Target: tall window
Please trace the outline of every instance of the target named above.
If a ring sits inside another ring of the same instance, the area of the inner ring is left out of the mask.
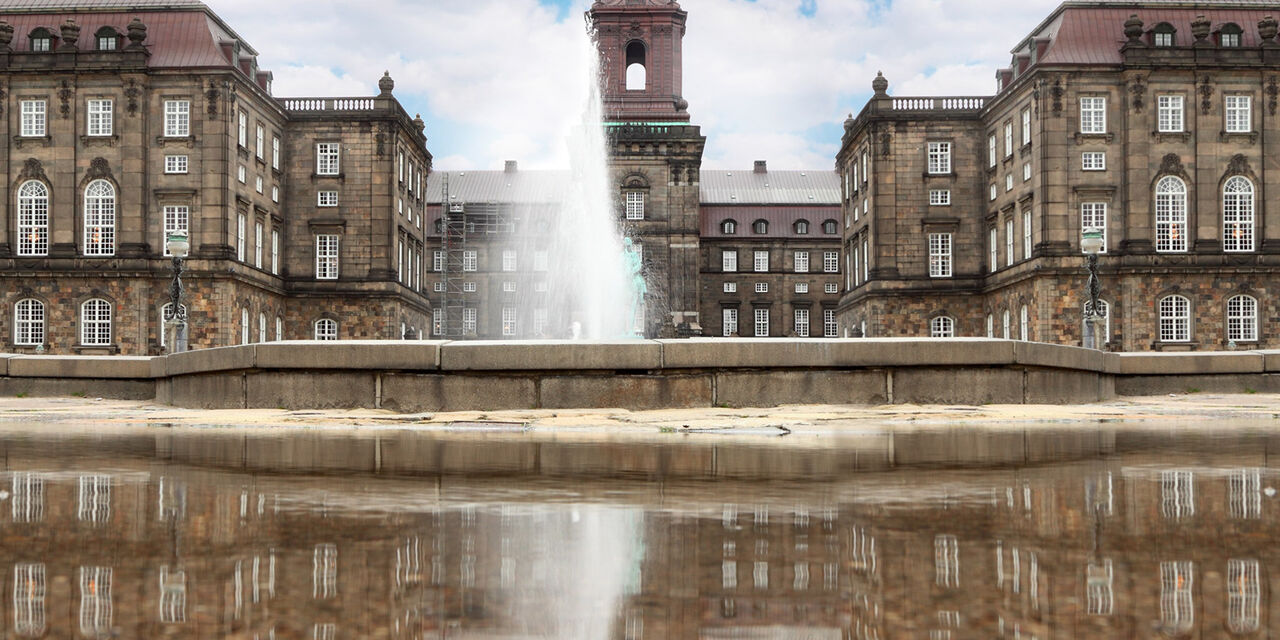
[[[1251,96],[1228,95],[1224,97],[1225,105],[1225,130],[1229,133],[1248,133],[1252,131],[1251,116]]]
[[[989,268],[991,272],[995,272],[998,268],[998,232],[997,227],[993,226],[989,228],[988,252],[989,250]]]
[[[25,137],[37,137],[46,135],[46,100],[24,100],[20,102],[21,116],[21,135]]]
[[[243,110],[238,113],[238,143],[240,147],[247,147],[247,115]]]
[[[95,180],[86,187],[84,195],[84,256],[114,256],[115,244],[115,224],[116,202],[114,186],[105,180]]]
[[[1008,340],[1011,336],[1011,318],[1009,310],[1005,309],[1002,314],[1002,338]]]
[[[264,158],[265,150],[265,135],[264,128],[260,125],[256,125],[256,140],[255,149],[256,157],[260,160]]]
[[[838,273],[838,252],[834,251],[825,251],[823,255],[823,273]]]
[[[16,634],[25,637],[38,637],[44,634],[46,629],[45,608],[46,584],[46,569],[44,563],[17,563],[14,569],[14,621]]]
[[[260,313],[258,319],[258,342],[266,342],[268,334],[267,319],[266,315],[264,313]]]
[[[502,256],[502,270],[506,272],[512,272],[516,271],[517,263],[517,255],[515,250],[504,250]]]
[[[807,273],[809,270],[809,252],[805,251],[794,252],[794,268],[796,273]]]
[[[1161,575],[1161,599],[1160,603],[1161,619],[1161,630],[1168,635],[1177,635],[1189,632],[1193,629],[1194,616],[1193,599],[1193,564],[1188,560],[1178,562],[1164,562],[1160,563]]]
[[[951,173],[951,142],[928,142],[928,146],[927,169],[929,174],[947,174]]]
[[[320,599],[334,598],[337,594],[338,550],[335,544],[316,544],[313,550],[313,598]]]
[[[166,241],[169,236],[177,233],[188,234],[189,224],[189,207],[184,205],[163,206],[163,216],[164,234],[161,239],[161,243],[163,247],[163,255],[167,257],[171,255]]]
[[[165,116],[165,137],[185,137],[190,135],[190,100],[166,100],[164,104]]]
[[[463,253],[463,272],[476,272],[478,268],[478,262],[477,251],[473,250],[465,250]]]
[[[159,615],[161,622],[166,624],[181,623],[186,622],[186,583],[184,571],[171,571],[168,565],[161,566],[159,578],[160,594]]]
[[[1024,146],[1031,143],[1031,110],[1029,107],[1023,109],[1021,113],[1021,144]]]
[[[1232,341],[1239,342],[1253,342],[1258,340],[1257,321],[1257,299],[1247,295],[1236,295],[1227,300],[1227,338]]]
[[[502,335],[508,337],[517,335],[517,309],[514,307],[503,307],[501,312],[502,328]]]
[[[40,256],[47,255],[49,246],[49,212],[48,189],[42,182],[31,180],[22,184],[18,192],[18,256]]]
[[[823,309],[823,315],[824,331],[823,335],[827,338],[834,338],[838,336],[838,325],[834,309]]]
[[[988,136],[988,163],[989,167],[995,167],[998,160],[997,150],[998,144],[997,135],[993,133]]]
[[[331,319],[324,318],[317,320],[314,324],[314,340],[332,341],[337,340],[338,326],[336,321]]]
[[[278,170],[280,167],[280,138],[273,136],[272,141],[272,168]]]
[[[236,246],[237,260],[243,262],[246,256],[246,218],[245,214],[241,213],[237,215],[236,240]]]
[[[1180,95],[1161,95],[1157,97],[1158,115],[1158,132],[1184,132],[1184,97]]]
[[[722,308],[722,336],[727,337],[738,333],[738,308]]]
[[[956,588],[960,586],[959,571],[958,540],[954,535],[937,535],[934,540],[935,556],[935,581],[938,586],[949,588]]]
[[[15,304],[15,330],[14,341],[15,345],[32,346],[44,344],[45,330],[45,307],[42,302],[32,299],[24,299]]]
[[[994,318],[992,314],[988,313],[986,316],[986,320],[985,324],[986,328],[986,337],[990,338],[994,338]]]
[[[279,231],[274,228],[271,232],[271,273],[274,275],[278,275],[279,254]]]
[[[316,278],[323,280],[334,280],[338,278],[339,268],[339,236],[335,234],[317,234],[316,239]]]
[[[1254,234],[1255,204],[1253,183],[1245,177],[1233,176],[1225,182],[1223,192],[1223,251],[1234,252],[1246,252],[1254,250]]]
[[[242,308],[241,319],[241,339],[240,344],[249,344],[251,335],[250,316],[248,308]]]
[[[113,101],[109,99],[92,99],[87,101],[87,136],[110,136],[113,132]]]
[[[1080,132],[1087,134],[1099,134],[1106,133],[1106,98],[1098,96],[1080,98]]]
[[[722,272],[736,272],[738,267],[737,262],[738,255],[736,250],[722,250]]]
[[[950,338],[955,336],[954,319],[947,316],[934,317],[930,322],[930,336],[934,338]]]
[[[1032,226],[1032,212],[1029,210],[1023,212],[1022,216],[1023,246],[1023,260],[1032,258],[1033,245]]]
[[[758,250],[753,253],[753,266],[755,272],[767,272],[769,269],[769,253],[767,250],[763,251]]]
[[[1113,573],[1111,560],[1108,558],[1103,560],[1101,564],[1090,563],[1086,570],[1087,610],[1089,615],[1111,615],[1113,611],[1114,600],[1113,595]]]
[[[643,220],[645,212],[645,193],[641,191],[627,191],[625,194],[625,215],[627,220]]]
[[[339,143],[333,142],[327,143],[317,143],[316,148],[317,152],[316,171],[317,175],[338,175],[340,170],[339,153]]]
[[[81,307],[81,345],[111,345],[111,326],[112,307],[110,303],[102,299],[92,299],[83,303]]]
[[[1155,192],[1156,235],[1157,239],[1156,250],[1162,252],[1183,252],[1187,250],[1187,191],[1185,183],[1179,178],[1172,176],[1164,176],[1157,184]]]
[[[1178,295],[1171,295],[1159,300],[1160,340],[1166,342],[1185,342],[1190,340],[1190,304],[1188,298]]]
[[[754,333],[755,337],[769,337],[769,308],[754,308]]]
[[[951,233],[929,233],[929,275],[934,278],[951,277],[952,271]]]
[[[796,337],[809,337],[810,332],[809,313],[809,309],[799,308],[794,310],[794,326]]]
[[[79,625],[81,634],[90,638],[104,637],[110,634],[112,627],[112,598],[111,594],[112,576],[112,569],[107,567],[81,566],[79,571],[80,591]]]
[[[1259,563],[1256,559],[1228,559],[1228,609],[1227,624],[1230,631],[1237,634],[1255,632],[1259,627],[1260,600]]]
[[[1007,157],[1013,154],[1014,145],[1013,126],[1012,122],[1006,122],[1004,125],[1004,155]]]
[[[1107,239],[1107,203],[1081,203],[1081,228],[1082,234],[1093,231],[1102,233],[1103,245],[1099,253],[1106,253]]]
[[[1005,239],[1006,261],[1006,266],[1012,266],[1014,262],[1014,219],[1009,219],[1005,221]]]
[[[1029,308],[1025,305],[1020,306],[1020,340],[1024,341],[1028,341],[1030,336],[1029,315]]]

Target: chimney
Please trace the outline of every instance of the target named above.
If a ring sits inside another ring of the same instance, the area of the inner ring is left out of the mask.
[[[514,160],[506,160],[505,163],[505,173],[513,173],[517,172],[518,168],[518,162]]]
[[[763,174],[767,173],[767,162],[764,160],[756,160],[754,163],[754,173],[759,174]]]

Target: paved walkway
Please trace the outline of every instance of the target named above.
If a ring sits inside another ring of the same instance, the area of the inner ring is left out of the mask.
[[[529,428],[567,432],[597,431],[646,432],[734,431],[745,435],[755,432],[837,432],[873,428],[958,424],[974,426],[1025,425],[1030,423],[1091,425],[1101,422],[1157,422],[1166,423],[1218,421],[1272,422],[1280,427],[1280,394],[1216,394],[1198,393],[1124,398],[1104,403],[1080,405],[985,405],[981,406],[901,405],[861,406],[837,405],[799,405],[760,409],[715,408],[648,411],[629,411],[618,409],[463,412],[407,415],[375,410],[296,411],[259,409],[245,410],[201,410],[176,408],[152,403],[85,398],[0,398],[0,424],[45,423],[82,425],[86,422],[114,425],[292,427],[379,427],[402,428],[413,426],[463,428]]]

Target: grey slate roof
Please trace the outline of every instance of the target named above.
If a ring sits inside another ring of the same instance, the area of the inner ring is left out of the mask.
[[[523,170],[508,172],[499,170],[477,171],[472,170],[447,172],[438,170],[432,172],[428,177],[425,195],[428,203],[437,204],[441,201],[444,175],[448,175],[450,197],[452,202],[530,204],[551,203],[563,200],[568,187],[569,171],[539,170]]]

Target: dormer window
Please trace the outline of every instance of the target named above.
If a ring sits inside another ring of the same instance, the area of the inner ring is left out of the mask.
[[[768,233],[768,222],[762,219],[754,222],[752,226],[753,230],[753,233],[762,235]]]
[[[42,28],[38,28],[30,33],[29,38],[32,52],[47,52],[52,50],[53,40],[52,34],[46,29]]]
[[[1237,48],[1241,46],[1241,41],[1243,30],[1236,23],[1228,23],[1221,28],[1219,32],[1219,45],[1222,47],[1230,47]]]
[[[731,235],[736,234],[736,221],[732,220],[724,220],[721,224],[721,230],[722,234],[727,235]]]
[[[794,231],[796,235],[807,235],[809,232],[809,223],[805,220],[799,220],[794,223]]]
[[[114,51],[118,49],[119,40],[118,33],[110,27],[103,27],[97,31],[95,36],[98,50],[103,51]]]
[[[823,222],[823,233],[829,235],[835,235],[838,231],[838,223],[834,220],[827,220]]]
[[[1152,31],[1152,44],[1156,47],[1172,47],[1174,44],[1174,37],[1176,32],[1172,25],[1165,23],[1161,23],[1155,26]]]

